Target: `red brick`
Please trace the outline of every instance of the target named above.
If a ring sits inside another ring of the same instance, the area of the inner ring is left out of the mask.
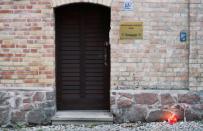
[[[4,75],[0,78],[4,79],[8,79],[6,80],[11,79],[12,79],[12,75]]]
[[[29,53],[30,51],[30,49],[23,49],[24,54],[25,53]]]
[[[9,2],[2,1],[4,2],[0,2],[0,5],[12,5],[13,3],[13,1],[7,1]]]
[[[4,44],[0,47],[5,48],[15,48],[15,45],[13,44]]]
[[[15,54],[16,57],[25,57],[27,55],[23,54]]]
[[[15,62],[22,62],[23,60],[23,58],[12,58],[12,61]]]
[[[27,79],[22,81],[24,81],[24,83],[38,83],[38,80],[36,79]]]
[[[49,79],[53,79],[54,77],[54,75],[47,75],[46,78]]]
[[[21,44],[23,45],[18,44],[17,43],[16,48],[27,48],[27,45]]]
[[[30,29],[31,31],[35,31],[42,30],[42,27],[31,27]]]
[[[31,5],[27,5],[26,8],[28,9],[32,9],[34,7]]]
[[[13,56],[13,54],[0,54],[0,57],[9,57]]]
[[[43,45],[44,48],[54,48],[54,45]]]
[[[31,49],[31,53],[37,53],[38,50],[36,49]]]
[[[0,14],[1,14],[5,13],[3,14],[7,13],[5,14],[13,13],[13,11],[11,10],[0,10]]]

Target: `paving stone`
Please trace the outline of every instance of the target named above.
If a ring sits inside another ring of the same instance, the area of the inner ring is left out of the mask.
[[[160,122],[142,123],[143,122],[131,123],[113,124],[109,125],[107,124],[103,125],[103,124],[98,125],[92,124],[81,124],[73,125],[75,124],[60,125],[54,126],[56,125],[43,126],[29,127],[21,128],[22,131],[202,131],[203,129],[202,124],[201,122],[197,122],[191,121],[193,122],[179,122],[173,125],[171,125],[166,122]],[[0,128],[0,130],[6,131],[5,130],[11,131],[9,130],[15,131],[19,131],[19,130],[19,129],[4,128]]]

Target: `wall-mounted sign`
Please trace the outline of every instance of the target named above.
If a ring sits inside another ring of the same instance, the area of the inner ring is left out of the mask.
[[[123,6],[123,10],[126,11],[132,11],[134,8],[134,4],[133,0],[124,0]]]
[[[180,34],[180,41],[182,42],[186,42],[187,40],[187,32],[183,31],[181,31]]]
[[[122,24],[121,22],[120,29],[120,38],[121,40],[126,39],[143,39],[143,22],[123,22]]]

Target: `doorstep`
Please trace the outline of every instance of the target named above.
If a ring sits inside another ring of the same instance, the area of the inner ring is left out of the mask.
[[[52,123],[53,125],[66,124],[89,124],[87,123],[96,124],[112,124],[113,122],[113,115],[109,111],[103,110],[71,110],[67,111],[57,111],[55,115],[55,116],[52,117]]]

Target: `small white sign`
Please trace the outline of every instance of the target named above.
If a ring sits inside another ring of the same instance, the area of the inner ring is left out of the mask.
[[[134,4],[133,0],[124,0],[123,9],[125,11],[132,11],[134,8]]]

